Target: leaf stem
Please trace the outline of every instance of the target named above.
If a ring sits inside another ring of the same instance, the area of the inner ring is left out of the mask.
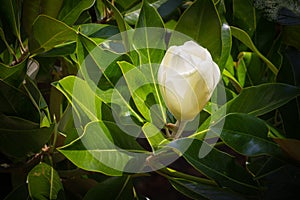
[[[172,132],[172,136],[175,138],[173,139],[178,139],[181,135],[183,132],[186,125],[188,121],[183,121],[177,120],[176,124],[175,125],[176,128],[175,129],[173,133]]]

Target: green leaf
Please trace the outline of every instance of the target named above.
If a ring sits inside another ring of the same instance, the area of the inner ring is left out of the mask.
[[[243,197],[238,195],[234,193],[229,190],[220,188],[220,187],[215,186],[206,184],[193,182],[181,179],[177,179],[173,178],[172,179],[168,179],[169,181],[175,189],[187,196],[193,199],[200,199],[207,200],[205,199],[214,200],[226,200],[230,199],[239,200],[245,199]]]
[[[178,21],[177,25],[175,29],[176,31],[180,32],[189,36],[196,41],[201,45],[209,50],[212,55],[214,61],[218,64],[221,54],[222,47],[221,32],[221,23],[216,9],[214,3],[210,0],[197,0],[183,13]],[[176,38],[173,39],[176,40]]]
[[[0,79],[1,79],[8,84],[13,86],[17,88],[21,85],[25,77],[26,72],[27,68],[27,59],[24,59],[24,60],[16,65],[12,66],[10,66],[0,63],[0,71],[1,71],[0,75]]]
[[[227,77],[230,81],[238,93],[239,92],[242,90],[242,86],[240,84],[238,80],[236,80],[236,78],[226,69],[224,69],[223,72],[223,76]]]
[[[217,121],[223,117],[225,113],[247,113],[256,116],[260,116],[265,114],[275,109],[280,107],[296,97],[300,95],[300,88],[293,86],[285,84],[277,83],[268,83],[266,84],[261,84],[261,85],[244,88],[240,94],[236,97],[229,101],[227,103],[214,113],[214,120]],[[210,117],[200,126],[199,131],[207,129],[210,125],[211,117]]]
[[[64,189],[63,188],[60,178],[58,174],[52,167],[47,164],[42,162],[34,167],[29,173],[27,177],[29,194],[32,199],[37,199],[41,200],[45,199],[57,199],[59,196],[59,192]]]
[[[62,8],[59,13],[58,18],[61,21],[67,24],[68,25],[73,25],[77,20],[82,12],[92,7],[95,2],[95,0],[64,0],[63,3]]]
[[[14,50],[12,48],[6,39],[5,33],[2,27],[0,27],[0,37],[4,43],[6,47],[7,52],[8,52],[15,57],[16,57]],[[4,58],[3,61],[4,59],[4,63],[11,63],[11,61],[7,62],[5,62]]]
[[[220,129],[217,125],[213,125],[211,128],[212,131],[216,131],[216,133],[221,133],[220,137],[225,144],[241,154],[247,156],[271,155],[273,156],[282,157],[282,152],[277,144],[273,142],[269,137],[268,139],[268,134],[269,130],[263,121],[253,116],[247,114],[237,113],[233,113],[226,116],[224,126]]]
[[[51,122],[51,118],[47,103],[44,98],[37,86],[31,79],[27,77],[25,80],[25,84],[22,85],[27,93],[27,94],[31,100],[33,105],[35,106],[36,110],[38,110],[40,115],[40,127],[49,127]]]
[[[135,51],[138,55],[139,59],[139,63],[135,63],[144,75],[143,77],[147,80],[143,89],[141,82],[143,82],[141,78],[139,78],[140,83],[134,87],[140,86],[139,91],[136,92],[137,96],[141,97],[144,101],[152,95],[154,96],[154,101],[149,102],[148,109],[148,114],[147,112],[147,108],[145,107],[146,110],[143,110],[142,114],[147,113],[146,119],[150,121],[149,116],[157,122],[154,123],[165,123],[166,121],[165,111],[163,106],[163,102],[161,96],[160,96],[156,78],[159,65],[156,63],[160,63],[161,59],[163,58],[165,46],[165,32],[163,28],[164,26],[163,22],[156,9],[151,6],[147,1],[143,1],[141,10],[136,26],[137,29],[134,31],[133,40],[134,47]],[[156,116],[152,117],[149,112],[150,106],[153,106],[154,104],[158,104],[157,112]],[[141,107],[143,103],[140,101],[139,103]]]
[[[117,26],[105,24],[99,24],[92,23],[88,24],[81,24],[79,27],[79,31],[83,34],[90,37],[91,38],[101,38],[106,39],[111,37],[119,33]]]
[[[135,137],[130,136],[123,132],[116,124],[109,122],[91,122],[86,126],[82,136],[69,144],[58,149],[64,155],[77,166],[85,170],[99,172],[112,176],[122,176],[123,171],[132,170],[129,167],[137,168],[142,167],[147,155],[140,153],[141,157],[135,157],[133,152],[142,152],[141,148],[135,140]],[[127,165],[131,162],[130,166]]]
[[[125,0],[115,0],[114,3],[118,6],[116,7],[120,7],[120,10],[127,10],[131,7],[138,3],[139,3],[140,0],[133,0],[129,1]]]
[[[123,199],[134,199],[133,188],[133,186],[132,181],[130,176],[121,176],[119,177],[111,177],[99,183],[94,187],[88,191],[86,195],[84,196],[83,200],[91,200],[98,199],[100,196],[102,200],[107,200],[116,199],[114,200]]]
[[[129,27],[124,20],[124,19],[122,15],[118,9],[112,4],[107,0],[104,0],[104,3],[109,6],[112,10],[114,14],[114,16],[118,26],[120,32],[123,32],[129,30]],[[127,41],[126,39],[125,41]]]
[[[126,95],[130,94],[126,87],[120,88],[116,88],[116,85],[122,76],[122,73],[120,69],[117,65],[117,61],[122,60],[129,60],[128,56],[113,52],[113,47],[110,49],[103,49],[90,40],[90,39],[80,35],[77,49],[77,53],[78,61],[81,65],[81,72],[85,79],[88,83],[102,100],[104,103],[109,104],[114,103],[114,105],[120,106],[122,111],[118,110],[117,109],[116,113],[120,114],[119,117],[123,117],[128,119],[128,112],[135,118],[142,123],[144,121],[140,115],[130,106],[128,99],[125,99]],[[123,48],[123,43],[122,45],[115,48]],[[87,53],[89,57],[84,57]]]
[[[237,69],[237,77],[242,86],[242,83],[246,84],[246,86],[251,86],[261,84],[265,82],[266,82],[264,73],[266,69],[263,65],[260,58],[259,57],[256,53],[248,52],[241,52],[238,57],[238,62],[236,67]]]
[[[159,127],[159,126],[163,125],[163,120],[162,113],[157,109],[155,110],[152,106],[156,105],[159,101],[159,97],[154,94],[156,94],[155,87],[152,83],[153,82],[152,77],[146,77],[149,72],[144,65],[140,70],[131,64],[127,62],[122,61],[118,63],[122,71],[123,75],[128,87],[132,98],[137,108],[146,120],[155,124]]]
[[[253,36],[254,32],[256,29],[256,15],[255,8],[253,5],[253,0],[242,1],[238,0],[233,0],[233,16],[234,24],[243,30],[245,30],[249,35],[251,37]]]
[[[15,0],[3,0],[1,3],[0,12],[1,10],[1,19],[6,21],[6,22],[10,28],[13,32],[17,39],[18,37],[19,42],[21,41],[20,28],[21,10],[21,5],[22,7],[21,1]]]
[[[26,95],[21,90],[14,87],[0,80],[0,112],[6,115],[11,116],[17,116],[35,122],[39,122],[40,120],[39,113],[35,106],[33,104],[30,98]]]
[[[34,54],[40,53],[48,51],[53,48],[57,45],[65,43],[65,42],[76,41],[77,34],[76,34],[75,30],[69,27],[65,24],[55,19],[45,15],[39,15],[35,22],[34,23],[32,29],[32,34],[29,40],[29,48],[31,53]]]
[[[0,151],[6,155],[15,158],[22,158],[28,155],[36,153],[40,151],[41,149],[49,140],[53,130],[53,125],[49,127],[40,128],[22,129],[27,127],[25,127],[24,123],[29,123],[21,119],[19,119],[14,122],[21,121],[23,124],[19,124],[14,126],[6,126],[0,128]]]
[[[224,23],[222,26],[221,32],[222,48],[220,59],[218,62],[218,66],[219,66],[221,72],[225,67],[228,60],[230,56],[232,44],[232,38],[231,33],[230,26]]]
[[[228,187],[233,190],[238,192],[245,193],[250,193],[257,192],[257,184],[253,180],[251,175],[241,166],[237,164],[234,158],[227,154],[216,149],[205,142],[200,140],[195,140],[188,138],[182,138],[184,139],[179,139],[172,142],[167,146],[177,149],[189,163],[198,170],[205,175],[210,178],[218,182],[222,187]],[[203,153],[206,155],[203,158]],[[209,152],[207,155],[207,151]]]
[[[300,47],[300,43],[298,39],[300,35],[300,25],[291,25],[289,26],[283,26],[283,36],[284,42],[288,45],[292,46],[298,49],[299,51]]]
[[[252,157],[248,158],[247,163],[248,161],[247,168],[254,176],[255,180],[259,180],[260,179],[268,176],[278,171],[288,164],[285,162],[287,161],[280,160],[274,157],[259,156],[261,157]]]
[[[244,113],[248,113],[257,116],[265,114],[285,104],[294,98],[300,95],[300,88],[293,86],[285,84],[277,83],[269,83],[265,84],[262,84],[258,86],[249,87],[242,90],[241,94],[232,100],[228,102],[227,107],[227,113],[237,112]]]
[[[62,4],[65,1],[61,0],[24,0],[23,3],[23,7],[22,24],[28,36],[29,35],[30,35],[32,30],[32,26],[37,17],[41,14],[43,14],[51,17],[56,18],[61,8]]]
[[[61,45],[57,45],[52,49],[46,52],[39,55],[39,56],[46,57],[55,57],[66,56],[74,53],[76,49],[76,43],[73,41],[69,42],[67,42]]]
[[[147,122],[147,123],[144,124],[142,128],[143,132],[145,135],[151,147],[153,152],[155,152],[164,141],[166,141],[165,137],[164,136],[160,130],[153,124]]]
[[[87,82],[77,77],[73,76],[68,76],[53,84],[58,90],[62,92],[71,104],[75,112],[79,115],[83,121],[86,115],[87,118],[92,121],[97,121],[101,119],[101,107],[102,101],[90,87]],[[85,122],[86,123],[90,121]]]
[[[164,27],[163,22],[159,14],[156,9],[147,2],[147,0],[143,0],[142,7],[139,16],[136,26],[136,28],[147,27]]]
[[[249,35],[243,30],[233,26],[231,26],[231,29],[232,35],[243,43],[255,53],[264,61],[272,72],[276,75],[278,74],[278,70],[265,56],[261,54],[252,41]]]

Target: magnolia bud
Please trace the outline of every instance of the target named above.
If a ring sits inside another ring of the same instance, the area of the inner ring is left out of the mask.
[[[213,61],[209,51],[192,41],[188,41],[181,46],[171,46],[167,51],[158,70],[158,82],[160,85],[160,90],[167,107],[177,120],[182,121],[190,121],[194,119],[210,99],[213,92],[220,79],[220,71],[218,65]]]

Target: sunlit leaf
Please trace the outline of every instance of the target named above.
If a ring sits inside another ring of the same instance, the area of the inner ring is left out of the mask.
[[[166,140],[164,136],[160,130],[154,125],[148,122],[144,124],[142,128],[143,132],[145,135],[149,143],[152,148],[152,151],[155,152],[155,149],[156,151],[163,141],[167,141]]]
[[[134,168],[138,166],[142,167],[142,164],[138,162],[144,162],[143,159],[139,160],[140,159],[133,156],[136,155],[128,152],[142,152],[142,150],[135,140],[135,137],[130,136],[125,133],[113,123],[109,122],[92,122],[87,125],[82,136],[69,144],[58,149],[64,155],[72,162],[77,166],[81,168],[86,170],[100,172],[109,175],[118,176],[122,175],[123,171],[130,170],[126,167],[133,167],[127,164],[132,163]],[[147,154],[139,154],[145,159]]]

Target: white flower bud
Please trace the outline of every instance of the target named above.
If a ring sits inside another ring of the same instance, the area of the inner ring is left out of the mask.
[[[167,51],[158,70],[158,82],[160,85],[160,91],[169,110],[175,117],[178,121],[189,121],[194,119],[210,99],[213,92],[221,77],[219,68],[213,60],[208,50],[204,48],[192,41],[188,41],[181,46],[171,46]]]

